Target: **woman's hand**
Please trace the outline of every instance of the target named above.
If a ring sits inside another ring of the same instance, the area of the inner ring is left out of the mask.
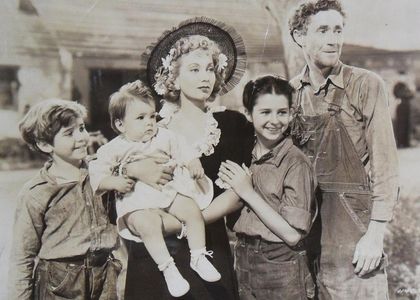
[[[133,161],[129,163],[125,166],[127,172],[127,176],[134,178],[157,189],[160,189],[159,185],[163,185],[171,181],[173,176],[174,166],[164,166],[164,164],[168,162],[169,156],[164,153],[159,151],[145,157],[142,157],[137,160]]]
[[[246,195],[253,192],[251,173],[247,167],[243,163],[241,168],[237,163],[227,160],[226,162],[222,162],[218,174],[219,178],[231,186],[234,191],[242,198],[245,199],[244,195]]]

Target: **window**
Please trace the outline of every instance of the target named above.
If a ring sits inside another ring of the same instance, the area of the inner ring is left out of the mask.
[[[19,84],[17,78],[17,67],[4,67],[0,66],[0,109],[17,109],[17,95]]]

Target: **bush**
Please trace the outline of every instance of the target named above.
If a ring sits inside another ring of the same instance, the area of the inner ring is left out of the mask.
[[[29,168],[34,167],[38,167],[43,164],[47,157],[37,152],[30,150],[26,143],[21,140],[17,138],[7,138],[0,140],[0,170],[7,170]]]
[[[390,291],[394,293],[394,296],[405,296],[409,299],[416,299],[420,290],[420,279],[417,273],[420,268],[420,258],[417,254],[418,249],[420,249],[420,229],[419,206],[416,202],[420,199],[411,199],[405,198],[400,200],[395,210],[393,221],[388,226],[389,233],[386,237],[385,242],[385,250],[388,254],[390,258],[390,266],[387,268]]]
[[[0,140],[0,170],[11,170],[31,168],[36,168],[42,166],[48,157],[40,153],[31,150],[23,140],[16,138],[7,138]],[[103,135],[100,131],[89,132],[90,137],[88,145],[88,150],[89,154],[94,154],[99,147],[107,142],[106,138]]]

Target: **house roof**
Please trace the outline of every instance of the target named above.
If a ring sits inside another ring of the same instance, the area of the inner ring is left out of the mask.
[[[270,62],[276,59],[280,60],[282,56],[280,33],[274,21],[268,17],[263,7],[253,0],[217,0],[207,1],[185,0],[144,0],[140,1],[128,0],[97,0],[93,1],[77,0],[56,0],[52,1],[32,0],[32,1],[45,25],[55,35],[59,44],[77,56],[88,57],[138,58],[148,45],[153,42],[166,30],[189,18],[204,15],[224,22],[234,27],[243,38],[245,43],[249,60],[264,62]]]
[[[213,0],[209,1],[187,0],[72,0],[56,0],[52,1],[36,0],[3,1],[0,13],[0,64],[20,64],[23,57],[39,56],[43,57],[58,56],[58,49],[62,47],[69,51],[76,57],[86,58],[139,60],[141,54],[149,44],[153,43],[166,30],[189,18],[204,15],[224,22],[234,27],[244,39],[249,61],[262,63],[282,60],[283,50],[280,30],[274,20],[257,0]],[[408,54],[419,56],[419,51],[391,51],[347,44],[343,50],[343,58],[357,56],[404,55]]]
[[[22,63],[22,58],[29,56],[52,56],[57,57],[58,49],[56,41],[53,36],[44,25],[41,19],[35,14],[19,11],[18,4],[14,1],[3,1],[1,5],[0,14],[0,63],[4,64],[17,65]]]

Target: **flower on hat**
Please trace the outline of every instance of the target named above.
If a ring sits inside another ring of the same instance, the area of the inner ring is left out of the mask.
[[[172,58],[176,57],[177,54],[177,50],[175,48],[171,48],[171,49],[169,53],[169,54]]]
[[[164,95],[167,91],[167,87],[166,89],[165,85],[160,82],[156,82],[154,86],[154,88],[157,94],[160,95]]]
[[[160,67],[155,75],[155,83],[153,86],[155,90],[158,95],[163,95],[167,93],[167,88],[165,84],[166,81],[168,77],[165,73],[167,73],[164,67]]]
[[[160,83],[155,83],[154,88],[157,94],[160,95],[164,95],[167,91],[167,89],[164,84]]]
[[[172,56],[169,54],[165,57],[167,58],[163,58],[161,59],[162,61],[162,65],[165,69],[169,70],[171,65],[172,60]]]
[[[218,57],[218,63],[217,68],[219,72],[226,68],[227,66],[227,60],[228,60],[226,56],[222,53],[220,53]]]
[[[200,47],[204,48],[208,48],[209,46],[208,41],[206,40],[201,40],[200,43]]]

